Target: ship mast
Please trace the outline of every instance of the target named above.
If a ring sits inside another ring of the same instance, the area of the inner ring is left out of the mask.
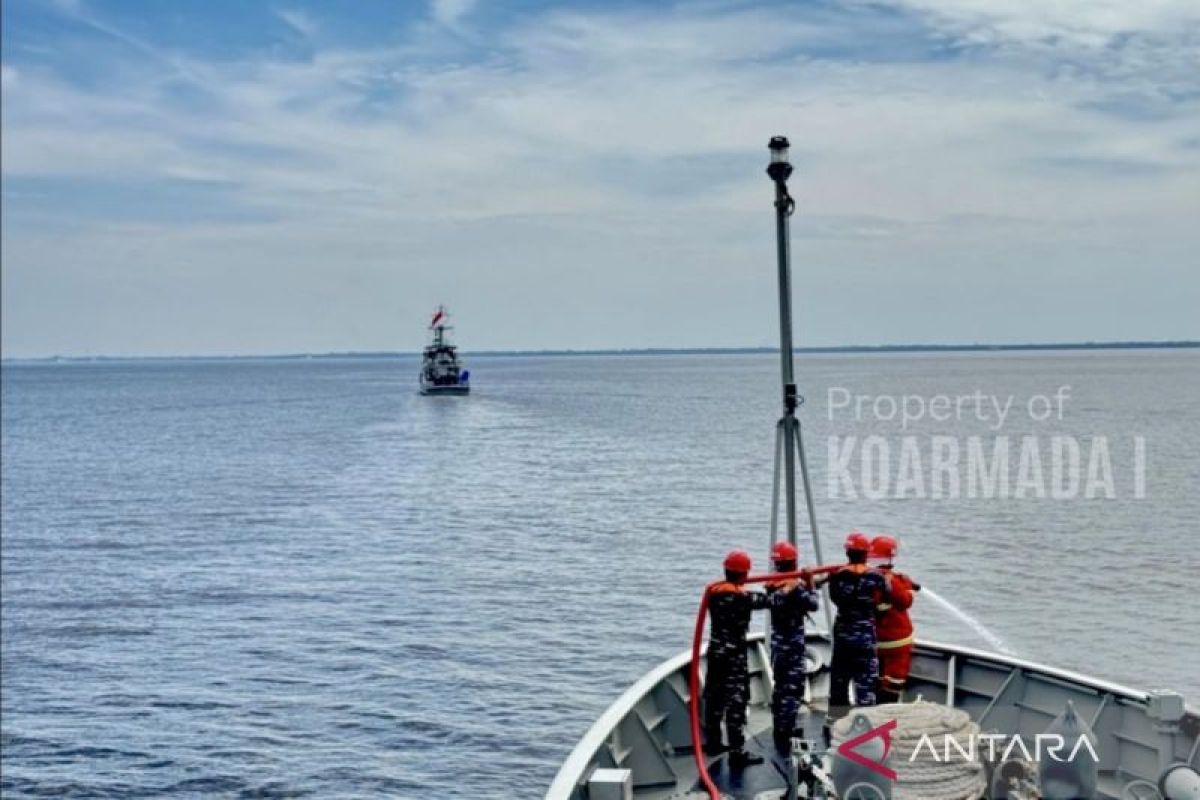
[[[796,464],[798,459],[812,540],[814,556],[818,565],[824,564],[823,560],[807,462],[799,419],[795,412],[804,399],[798,393],[794,374],[791,294],[790,243],[789,219],[795,208],[795,202],[788,192],[787,181],[793,171],[788,159],[789,142],[785,136],[774,136],[768,144],[771,155],[767,173],[775,185],[775,200],[780,322],[780,351],[783,392],[783,414],[777,424],[771,518],[771,545],[778,541],[778,520],[781,462],[783,470],[787,540],[797,546]],[[827,600],[824,604],[827,627],[832,628],[831,611]]]
[[[433,341],[432,346],[440,350],[444,345],[444,331],[446,327],[445,322],[447,315],[443,306],[439,305],[430,327],[433,331]]]

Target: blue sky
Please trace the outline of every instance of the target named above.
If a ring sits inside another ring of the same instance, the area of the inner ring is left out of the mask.
[[[471,349],[761,345],[776,339],[770,184],[762,173],[768,136],[784,132],[793,139],[798,337],[803,345],[1200,338],[1200,6],[1192,0],[900,0],[758,3],[329,2],[301,3],[11,0],[3,5],[3,352],[7,357],[55,354],[187,354],[416,349],[430,308],[450,304],[464,345]]]

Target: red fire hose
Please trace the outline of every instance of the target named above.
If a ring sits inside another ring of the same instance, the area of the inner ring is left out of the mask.
[[[695,760],[701,780],[711,800],[721,800],[720,792],[712,780],[708,770],[701,739],[699,712],[700,692],[699,659],[708,608],[708,601],[714,587],[726,581],[717,581],[706,586],[700,604],[695,626],[692,647],[692,656],[690,668],[690,696],[689,709],[692,744]],[[744,583],[757,583],[805,578],[835,572],[841,569],[846,565],[839,564],[816,567],[791,572],[749,576]]]

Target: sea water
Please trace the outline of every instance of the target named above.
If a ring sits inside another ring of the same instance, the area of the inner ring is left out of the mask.
[[[3,369],[2,786],[5,796],[265,796],[460,798],[539,796],[580,735],[619,693],[652,666],[687,647],[701,586],[716,577],[725,551],[744,546],[763,565],[767,548],[774,426],[779,411],[778,358],[767,355],[474,357],[471,397],[419,397],[414,359],[246,360],[7,365]],[[847,531],[888,532],[902,541],[898,566],[948,600],[950,609],[919,593],[912,613],[920,636],[987,649],[1011,648],[1022,657],[1141,688],[1170,687],[1199,699],[1196,546],[1200,354],[1193,351],[804,356],[798,360],[804,428],[825,555],[835,559]],[[1039,436],[1050,480],[1050,436],[1071,435],[1088,450],[1099,436],[1110,440],[1114,497],[933,497],[930,464],[922,464],[926,496],[894,491],[904,435],[927,455],[935,435],[965,440],[1012,436],[1014,485],[1021,438]],[[969,414],[909,424],[830,409],[829,390],[840,387],[856,395],[1017,397],[1002,430]],[[859,463],[848,468],[858,497],[830,488],[830,451],[847,437],[881,437],[891,448],[893,476],[882,497],[866,497]],[[1062,417],[1036,421],[1017,404],[1071,386]],[[1145,439],[1144,493],[1136,497],[1131,480],[1134,436]],[[802,513],[802,558],[813,559]]]

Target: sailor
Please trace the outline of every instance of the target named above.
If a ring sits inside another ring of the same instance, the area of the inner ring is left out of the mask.
[[[770,581],[766,587],[771,603],[771,660],[774,685],[771,704],[772,709],[774,745],[781,754],[790,753],[792,739],[797,733],[797,713],[805,695],[805,618],[808,613],[817,610],[819,606],[818,594],[811,587],[811,578],[794,579]],[[780,573],[796,572],[797,568],[798,552],[795,546],[784,540],[775,544],[771,552],[774,571]]]
[[[764,760],[745,751],[745,732],[749,686],[746,637],[753,610],[766,608],[770,602],[766,594],[746,590],[744,582],[751,568],[751,557],[741,549],[729,553],[724,562],[725,580],[710,588],[709,607],[711,629],[707,660],[707,675],[703,693],[704,707],[705,749],[711,755],[721,752],[721,724],[724,719],[728,739],[729,763],[734,769],[760,763]]]
[[[834,719],[844,715],[850,706],[849,686],[854,685],[854,706],[870,706],[875,704],[875,692],[878,679],[878,661],[876,647],[876,611],[879,604],[886,601],[887,588],[883,574],[870,568],[867,561],[871,541],[863,534],[856,531],[848,535],[845,544],[848,565],[831,575],[828,581],[830,598],[837,608],[837,617],[834,625],[829,700],[830,717]]]
[[[903,573],[894,570],[894,561],[898,552],[898,543],[895,538],[885,535],[878,535],[871,542],[868,561],[884,575],[888,597],[878,604],[876,617],[877,643],[880,677],[877,700],[881,703],[901,702],[910,669],[913,647],[913,627],[909,613],[913,600],[913,593],[920,590],[920,585]]]

